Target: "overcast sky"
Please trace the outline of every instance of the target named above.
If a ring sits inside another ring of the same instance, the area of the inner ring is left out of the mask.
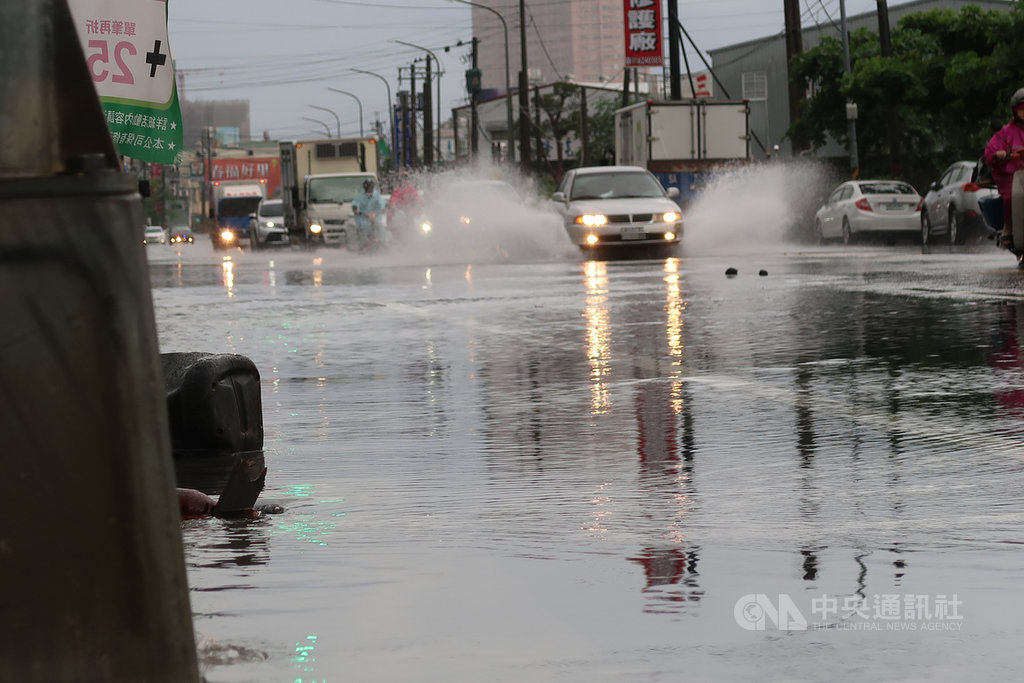
[[[387,91],[381,79],[349,71],[353,68],[375,72],[388,79],[393,94],[399,90],[398,71],[426,52],[394,42],[404,41],[432,50],[442,61],[441,95],[446,119],[452,107],[467,103],[463,74],[469,65],[469,42],[472,36],[471,7],[448,0],[383,0],[379,2],[331,0],[168,0],[169,33],[177,69],[183,75],[185,99],[249,99],[251,135],[258,138],[267,130],[272,139],[323,135],[325,127],[304,117],[336,127],[335,114],[340,118],[342,135],[359,135],[359,113],[356,98],[362,102],[365,133],[370,134],[374,119],[386,120]],[[706,56],[707,50],[778,33],[784,29],[783,0],[677,0],[681,23]],[[804,25],[840,20],[839,0],[801,0]],[[876,11],[876,0],[846,0],[847,15]],[[503,13],[517,18],[518,0],[505,0],[509,7]],[[702,66],[696,53],[689,49],[690,66],[696,71]],[[355,97],[330,91],[329,87],[350,91]],[[532,4],[560,0],[527,0],[527,9]],[[314,107],[329,108],[333,114]]]

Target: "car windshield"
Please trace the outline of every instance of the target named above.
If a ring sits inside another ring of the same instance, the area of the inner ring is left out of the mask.
[[[261,215],[267,217],[278,217],[283,216],[283,203],[279,201],[273,202],[264,202],[259,209]]]
[[[571,191],[570,199],[602,199],[636,197],[664,197],[664,191],[656,179],[646,173],[624,171],[622,172],[607,172],[587,174],[582,173],[577,175]]]
[[[309,183],[309,202],[314,203],[340,203],[351,202],[363,189],[363,184],[366,179],[373,179],[373,176],[338,176],[332,177],[310,178]]]
[[[907,183],[897,182],[876,182],[872,183],[860,183],[861,192],[865,195],[890,194],[896,194],[915,195],[917,194],[913,187]]]

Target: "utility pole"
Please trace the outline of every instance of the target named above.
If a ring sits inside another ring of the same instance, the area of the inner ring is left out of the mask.
[[[792,62],[802,51],[802,39],[799,0],[784,0],[785,34],[786,58],[788,81],[788,101],[790,121],[797,116],[802,98],[801,84],[794,79],[792,73]],[[801,135],[792,139],[793,154],[797,155],[805,148]]]
[[[470,144],[471,158],[475,159],[478,153],[479,131],[479,125],[477,105],[478,97],[478,92],[471,92],[471,101]],[[473,37],[472,42],[472,68],[475,73],[478,69],[478,38]],[[506,99],[511,99],[511,93],[506,91]]]
[[[424,165],[428,167],[432,167],[434,160],[434,151],[432,111],[431,84],[431,57],[427,55],[422,95],[423,121],[423,157]]]
[[[889,152],[889,160],[890,170],[894,178],[899,172],[899,165],[897,152],[900,134],[899,120],[894,106],[890,104],[885,107],[888,121],[887,132]],[[879,30],[881,55],[884,60],[893,56],[892,50],[889,19],[886,0],[876,0]]]
[[[681,37],[679,27],[677,0],[668,0],[669,41],[670,93],[670,100],[681,100],[681,89],[679,59],[678,55],[681,48],[685,50],[681,43]]]
[[[410,165],[416,168],[417,154],[416,126],[417,98],[417,94],[415,85],[416,79],[416,74],[415,63],[410,63],[410,95],[411,99],[409,120],[408,121],[408,147],[410,154]]]
[[[854,177],[859,176],[859,162],[856,133],[856,104],[848,101],[846,105],[848,125],[849,151],[851,169]],[[845,0],[840,0],[841,25],[844,65],[844,72],[849,74],[851,70],[849,38],[846,17]]]
[[[519,76],[519,132],[520,154],[520,167],[525,176],[530,173],[531,159],[529,128],[529,91],[526,36],[526,23],[525,0],[520,0],[519,4],[520,26],[521,68]]]

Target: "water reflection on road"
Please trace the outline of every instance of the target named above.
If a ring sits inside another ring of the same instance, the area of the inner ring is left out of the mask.
[[[269,471],[266,499],[282,503],[288,512],[250,522],[201,520],[184,526],[196,628],[205,638],[210,680],[666,680],[752,677],[818,679],[854,669],[864,677],[941,678],[1015,671],[1015,611],[1010,608],[1021,593],[1024,371],[1018,333],[1024,322],[1024,279],[991,254],[922,257],[911,250],[869,248],[795,250],[744,257],[591,262],[570,258],[491,264],[425,264],[394,259],[361,260],[342,253],[153,254],[151,269],[161,349],[243,353],[262,370]],[[751,594],[789,597],[813,626],[800,631],[747,630],[736,605]],[[934,616],[955,598],[962,621]],[[864,609],[863,614],[829,610],[830,602]]]

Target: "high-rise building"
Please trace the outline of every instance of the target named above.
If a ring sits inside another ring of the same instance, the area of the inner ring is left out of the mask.
[[[525,18],[528,74],[531,84],[542,84],[569,78],[577,82],[592,82],[621,81],[624,66],[625,32],[622,0],[548,0],[527,3]],[[474,36],[480,40],[478,47],[478,66],[482,73],[482,88],[502,90],[505,84],[505,45],[502,24],[492,12],[473,6],[472,15]],[[520,0],[474,0],[479,4],[490,7],[502,15],[508,27],[510,82],[513,88],[517,86],[520,67]]]

